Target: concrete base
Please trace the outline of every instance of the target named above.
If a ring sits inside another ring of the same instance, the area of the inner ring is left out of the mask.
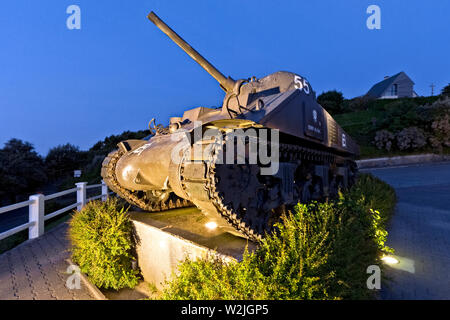
[[[145,281],[154,284],[158,289],[162,288],[164,281],[170,280],[172,273],[177,271],[178,264],[186,258],[194,259],[214,255],[227,261],[240,260],[246,246],[251,252],[257,246],[252,242],[225,232],[218,228],[211,231],[204,226],[209,221],[197,208],[184,208],[155,213],[139,212],[129,212],[136,231],[138,263]]]

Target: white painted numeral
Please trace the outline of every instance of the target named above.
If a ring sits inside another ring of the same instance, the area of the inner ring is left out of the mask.
[[[310,92],[310,89],[309,84],[306,79],[304,79],[301,77],[297,75],[296,75],[294,79],[294,84],[296,89],[302,90],[307,94],[311,93]]]

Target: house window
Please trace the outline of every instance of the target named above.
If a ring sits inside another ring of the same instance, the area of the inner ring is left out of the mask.
[[[391,96],[397,96],[398,94],[398,86],[397,84],[393,84],[391,88]]]

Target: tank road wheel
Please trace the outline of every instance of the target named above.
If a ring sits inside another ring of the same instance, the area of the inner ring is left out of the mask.
[[[312,194],[311,199],[317,201],[319,201],[323,198],[324,194],[323,183],[321,178],[319,177],[315,177],[313,178],[312,189]]]
[[[294,186],[297,191],[298,196],[296,197],[297,201],[304,204],[309,202],[312,200],[314,191],[314,167],[310,164],[301,164],[296,170],[294,180]]]
[[[330,181],[329,190],[329,194],[331,198],[333,198],[337,196],[340,188],[338,182],[338,177],[335,175],[333,175]]]
[[[311,179],[306,181],[302,184],[301,191],[301,195],[300,202],[302,203],[306,203],[310,201],[311,201],[312,197],[311,192],[312,185],[312,181]]]
[[[278,189],[268,189],[258,180],[259,170],[259,166],[246,164],[242,165],[236,164],[234,165],[217,165],[215,169],[216,185],[215,187],[219,197],[226,210],[230,212],[238,219],[249,228],[259,234],[263,234],[271,231],[269,220],[273,220],[274,213],[272,211],[273,207],[278,205]]]
[[[350,187],[355,184],[357,179],[358,169],[357,165],[355,161],[348,161],[349,172],[348,183],[348,187]]]

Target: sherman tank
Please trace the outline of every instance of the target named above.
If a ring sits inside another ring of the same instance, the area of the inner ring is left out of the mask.
[[[117,149],[110,153],[103,162],[101,175],[109,188],[132,205],[150,212],[190,206],[196,206],[208,217],[209,224],[252,240],[260,240],[265,234],[270,233],[282,214],[300,202],[318,201],[336,197],[340,189],[348,188],[355,182],[357,170],[354,160],[359,154],[359,147],[316,100],[316,95],[307,79],[296,73],[281,71],[262,77],[236,80],[226,77],[161,20],[155,13],[151,12],[147,17],[216,80],[225,93],[223,104],[220,108],[199,107],[188,110],[180,117],[172,117],[168,126],[156,125],[153,118],[150,122],[151,137],[141,140],[128,140],[120,142]]]

